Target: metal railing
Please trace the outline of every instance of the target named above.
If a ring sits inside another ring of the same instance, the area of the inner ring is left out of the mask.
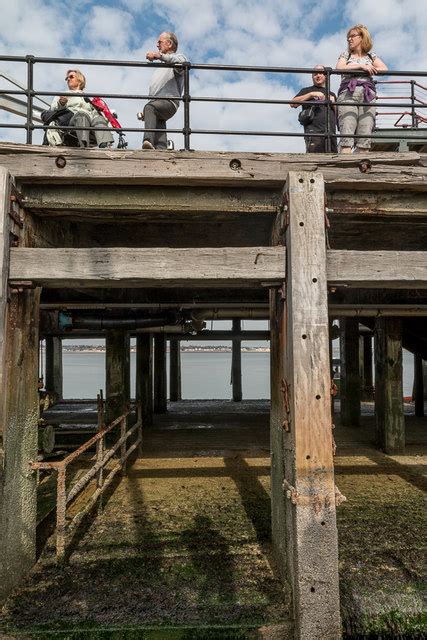
[[[212,134],[226,136],[304,137],[304,132],[288,131],[212,129],[191,128],[191,105],[201,103],[272,105],[291,105],[295,103],[290,99],[255,98],[208,96],[195,95],[191,93],[191,74],[195,72],[207,72],[211,71],[252,74],[265,74],[279,76],[302,74],[312,74],[314,69],[290,67],[276,67],[198,64],[187,62],[176,65],[161,63],[165,66],[178,68],[183,73],[183,95],[178,99],[183,105],[183,127],[178,129],[170,128],[167,132],[182,134],[184,141],[184,149],[191,150],[191,136]],[[24,57],[16,56],[0,56],[0,62],[13,63],[23,63],[27,66],[25,90],[0,90],[0,95],[26,96],[26,124],[0,123],[0,128],[26,129],[26,143],[31,144],[33,140],[33,132],[38,129],[45,129],[43,125],[35,124],[34,99],[56,95],[73,96],[73,92],[59,91],[43,91],[34,89],[34,70],[36,65],[57,64],[82,67],[93,66],[101,66],[125,68],[158,68],[158,63],[85,59],[50,58],[28,55]],[[416,110],[424,110],[427,104],[416,96],[415,87],[425,88],[413,78],[427,78],[427,71],[387,71],[378,73],[378,77],[385,76],[411,78],[405,82],[410,83],[411,90],[407,102],[394,102],[392,107],[407,110],[411,114],[412,126],[416,128],[425,123],[427,119]],[[325,87],[327,97],[331,89],[331,79],[336,75],[367,75],[360,72],[333,69],[325,66],[326,83]],[[149,100],[151,96],[144,94],[122,94],[102,92],[102,97],[108,99],[122,99],[144,101]],[[325,133],[316,132],[316,136],[326,138],[326,148],[330,149],[332,139],[341,137],[329,132],[330,116],[330,109],[326,107],[326,118]],[[390,97],[385,97],[386,101],[376,100],[375,105],[378,109],[390,107]],[[390,141],[390,133],[383,135],[378,131],[369,136],[373,140],[385,138]],[[122,127],[119,132],[144,132],[142,127]],[[408,132],[396,131],[396,140],[400,140]],[[93,97],[101,93],[84,92],[84,96]],[[56,127],[63,130],[75,130],[77,127]],[[318,102],[305,101],[304,105],[318,105]],[[330,106],[332,102],[327,98],[322,104]],[[93,130],[93,127],[79,127],[80,130]],[[354,134],[353,138],[364,138],[367,136]],[[372,103],[360,103],[359,106],[372,106]],[[158,132],[158,129],[145,129],[151,132]],[[353,104],[348,102],[339,102],[343,105]],[[398,113],[403,116],[407,112],[403,111]],[[172,99],[177,100],[176,96],[168,96]],[[403,99],[400,95],[396,99]]]
[[[30,465],[33,471],[53,471],[57,472],[56,493],[56,559],[58,563],[64,560],[66,548],[66,533],[77,526],[83,518],[94,506],[99,498],[111,483],[117,472],[121,469],[123,476],[126,472],[126,462],[131,453],[138,448],[139,454],[142,441],[142,420],[140,403],[136,403],[137,421],[131,428],[127,428],[127,420],[132,412],[132,408],[106,426],[104,418],[104,403],[101,392],[97,397],[98,411],[98,433],[60,461],[33,461]],[[67,492],[66,481],[67,467],[95,445],[96,452],[92,459],[94,463],[75,484]],[[88,484],[96,476],[96,488],[81,511],[76,514],[68,525],[66,521],[67,507]],[[114,428],[120,426],[120,432],[118,440],[113,446],[106,448],[105,438]],[[113,465],[107,469],[107,464],[112,460],[118,449],[120,449],[120,453]],[[134,442],[128,448],[128,439],[136,432],[137,436]],[[108,475],[104,479],[104,472],[108,471]]]

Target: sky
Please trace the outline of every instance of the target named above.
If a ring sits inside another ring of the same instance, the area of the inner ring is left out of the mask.
[[[86,58],[101,60],[144,61],[146,52],[155,49],[158,36],[164,30],[176,32],[179,40],[179,49],[194,63],[310,68],[319,63],[334,67],[340,53],[346,49],[346,31],[357,23],[366,24],[374,38],[374,51],[394,70],[421,70],[427,66],[427,0],[306,0],[104,0],[0,0],[2,9],[0,28],[0,55],[31,55],[47,57]],[[195,70],[191,74],[191,93],[195,96],[224,97],[248,97],[285,100],[293,97],[301,87],[311,84],[309,75],[246,73]],[[301,133],[296,111],[285,105],[250,105],[193,102],[191,106],[191,125],[193,129],[236,129],[250,131],[292,131]],[[87,90],[96,92],[146,94],[152,70],[137,68],[117,68],[80,64],[87,78]],[[303,138],[209,135],[192,135],[191,146],[196,149],[256,151],[303,151]],[[65,88],[65,72],[68,66],[37,63],[35,67],[35,89],[58,93]],[[123,126],[138,127],[137,113],[145,101],[109,99],[107,104],[116,109]],[[0,60],[0,70],[24,82],[26,77],[25,64],[7,63]],[[20,141],[21,132],[0,130],[0,139]],[[128,133],[129,147],[140,148],[142,135]],[[182,128],[182,107],[169,124],[170,128]],[[178,150],[183,146],[182,134],[170,134]],[[0,111],[0,122],[23,121]],[[335,76],[332,87],[336,90],[339,82]]]

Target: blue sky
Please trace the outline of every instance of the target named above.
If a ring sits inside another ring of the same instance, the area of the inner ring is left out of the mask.
[[[6,54],[126,60],[144,60],[146,51],[155,47],[157,37],[162,30],[172,30],[177,33],[182,51],[194,62],[296,67],[312,67],[319,62],[335,67],[338,56],[346,47],[345,37],[347,29],[358,22],[366,23],[374,38],[374,49],[392,69],[421,69],[427,65],[427,0],[263,0],[104,0],[20,0],[4,1],[0,31],[0,52]],[[309,80],[308,76],[245,74],[236,75],[216,72],[193,72],[191,82],[194,95],[289,99]],[[299,131],[295,111],[286,106],[245,106],[193,103],[192,108],[192,128]],[[108,92],[146,93],[150,75],[149,70],[116,69],[105,67],[84,67],[89,89],[104,94]],[[304,143],[296,138],[241,138],[210,135],[194,137],[192,144],[195,148],[267,151],[301,151]],[[39,64],[36,69],[36,89],[58,91],[64,88],[64,67],[43,67]],[[143,103],[113,101],[123,125],[140,126],[135,115]],[[0,62],[0,69],[25,80],[24,65],[6,65]],[[171,121],[171,127],[182,127],[182,112]],[[133,147],[140,144],[140,134],[129,137]],[[174,136],[178,148],[182,145],[182,137]]]

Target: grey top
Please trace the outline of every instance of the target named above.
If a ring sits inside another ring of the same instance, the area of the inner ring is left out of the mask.
[[[162,66],[155,71],[152,77],[149,89],[149,95],[153,97],[174,96],[178,97],[182,95],[183,87],[183,74],[182,70]],[[180,63],[188,61],[184,54],[174,52],[167,54],[160,54],[160,61],[167,63]],[[178,109],[179,104],[179,100],[171,100]]]
[[[346,64],[355,64],[372,65],[377,56],[373,51],[369,52],[370,55],[366,54],[359,56],[354,54],[350,54],[344,51],[340,54],[339,58],[343,58],[346,60]],[[352,77],[357,77],[350,74],[344,74],[341,76],[342,80],[348,79]]]

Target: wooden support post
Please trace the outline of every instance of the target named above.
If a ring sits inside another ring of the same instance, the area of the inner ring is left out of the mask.
[[[373,338],[372,334],[364,334],[361,336],[362,374],[361,396],[363,400],[370,401],[374,399],[373,374]]]
[[[63,396],[63,371],[62,348],[62,338],[49,336],[46,339],[46,371],[45,388],[52,396],[55,402],[62,400]]]
[[[237,338],[233,338],[232,343],[232,395],[233,401],[237,402],[242,400],[242,373],[241,350],[241,340]],[[232,325],[233,333],[239,334],[241,330],[241,319],[232,319]]]
[[[4,167],[0,167],[0,602],[20,582],[34,564],[36,555],[36,505],[37,487],[36,474],[31,472],[29,463],[36,458],[38,434],[37,424],[38,416],[38,331],[40,290],[8,291],[10,233],[13,229],[9,212],[11,207],[10,192],[10,176]]]
[[[413,394],[415,406],[415,417],[424,417],[424,373],[423,360],[421,356],[415,353],[414,358],[414,375]]]
[[[324,227],[324,183],[321,173],[290,172],[287,180],[288,224],[286,233],[287,279],[283,289],[284,300],[277,297],[272,310],[272,485],[273,543],[281,568],[286,564],[292,588],[296,638],[305,640],[341,638],[338,578],[338,555],[332,441],[326,264],[326,245]]]
[[[129,334],[124,331],[116,330],[110,330],[106,332],[106,423],[108,425],[113,420],[127,411],[130,403],[130,343]]]
[[[153,422],[153,347],[152,349],[153,340],[151,334],[138,334],[136,340],[136,400],[141,402],[141,411],[143,427],[151,427]]]
[[[402,361],[402,337],[401,320],[397,318],[385,318],[381,317],[376,319],[375,324],[375,403],[377,443],[387,454],[403,454],[405,449],[405,428],[403,408]]]
[[[167,410],[167,386],[166,363],[166,338],[165,334],[156,334],[154,337],[154,413],[165,413]]]
[[[360,426],[360,407],[361,389],[359,369],[359,326],[358,319],[352,318],[340,318],[340,325],[341,329],[340,340],[341,376],[340,387],[341,409],[341,423],[346,426]]]
[[[182,399],[181,378],[181,359],[180,340],[176,339],[177,340],[170,340],[170,401],[178,401]]]

